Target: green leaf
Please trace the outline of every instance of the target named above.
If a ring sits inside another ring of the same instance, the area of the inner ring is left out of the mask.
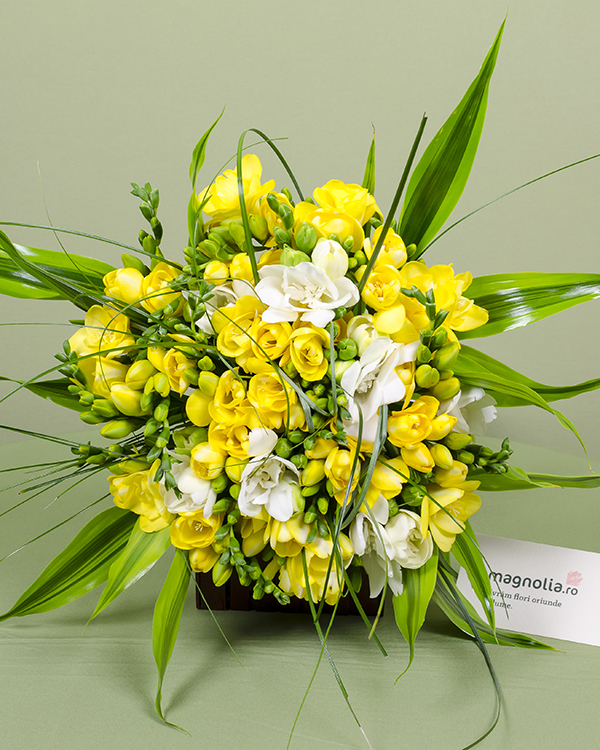
[[[47,271],[40,265],[31,261],[20,251],[19,247],[14,245],[4,232],[0,230],[0,250],[19,268],[38,281],[44,286],[58,294],[56,298],[68,300],[81,309],[86,310],[100,301],[87,293],[96,291],[89,286],[77,285],[67,280],[63,269],[57,269],[53,271]]]
[[[469,471],[469,479],[479,480],[480,484],[479,491],[519,491],[529,489],[561,487],[583,489],[596,489],[600,487],[600,474],[590,474],[582,476],[567,476],[528,472],[518,467],[511,466],[506,474],[487,473],[482,470]]]
[[[460,378],[462,368],[495,374],[507,380],[519,383],[526,386],[540,395],[546,402],[550,402],[567,399],[600,388],[600,378],[594,379],[570,386],[551,386],[542,384],[527,377],[509,367],[503,363],[484,353],[463,344],[461,348],[459,357],[453,368],[456,375]],[[507,394],[497,394],[497,404],[503,407],[522,406],[522,400],[514,398]]]
[[[46,273],[59,275],[62,279],[102,294],[104,287],[102,278],[115,268],[99,260],[64,252],[48,250],[13,244],[13,246],[25,260]],[[10,256],[3,244],[0,252],[0,293],[10,296],[21,298],[54,299],[68,299],[57,288],[48,286],[45,282],[30,273],[15,261],[14,253]]]
[[[412,243],[424,248],[446,222],[460,198],[466,185],[476,154],[485,118],[490,80],[494,70],[504,28],[503,22],[477,76],[456,108],[440,129],[423,154],[413,173],[407,189],[406,197],[402,208],[399,233],[407,245]]]
[[[75,537],[69,545],[49,564],[9,611],[0,617],[0,621],[16,616],[21,616],[48,611],[64,605],[82,596],[101,584],[107,579],[110,566],[115,558],[125,546],[137,517],[133,513],[116,507],[112,507],[95,516]]]
[[[458,563],[465,569],[472,587],[482,606],[490,627],[494,632],[495,628],[495,616],[490,579],[481,552],[475,542],[476,536],[468,520],[464,522],[465,532],[457,535],[451,550]]]
[[[192,185],[192,189],[195,193],[197,178],[198,174],[204,163],[207,143],[212,132],[225,112],[225,106],[218,117],[206,132],[202,136],[194,148],[192,155],[192,159],[189,170],[190,180]]]
[[[190,580],[190,572],[185,559],[186,552],[177,550],[167,576],[156,603],[154,611],[152,636],[153,640],[153,652],[158,671],[158,684],[155,704],[157,713],[163,721],[171,726],[177,726],[167,722],[163,714],[162,705],[162,686],[165,674],[175,645],[182,613]]]
[[[421,568],[402,570],[403,592],[399,595],[393,597],[393,604],[396,622],[410,649],[409,663],[398,679],[409,669],[414,659],[414,645],[416,637],[423,624],[428,606],[434,591],[436,583],[438,562],[438,549],[434,546],[434,554]]]
[[[471,331],[457,333],[459,339],[478,338],[494,335],[538,321],[582,303],[593,300],[600,296],[600,274],[588,273],[518,273],[483,276],[475,278],[464,294],[489,312],[489,321],[484,325]]]
[[[141,531],[139,517],[126,546],[111,565],[106,586],[90,619],[92,620],[127,588],[133,584],[149,571],[170,546],[170,527],[157,531],[149,533]]]
[[[550,406],[538,393],[527,386],[492,373],[487,371],[472,369],[462,366],[459,378],[462,385],[476,386],[482,388],[499,402],[507,396],[516,403],[512,405],[535,405],[554,415],[561,425],[573,433],[578,440],[587,456],[587,451],[585,445],[573,423],[564,415]]]
[[[375,134],[373,133],[371,145],[369,150],[362,183],[362,187],[366,189],[371,195],[374,195],[375,189]]]
[[[437,581],[433,599],[446,615],[457,627],[468,635],[474,636],[461,608],[456,604],[456,596],[460,599],[464,608],[475,625],[479,635],[484,642],[512,646],[549,650],[557,649],[530,636],[497,628],[493,631],[477,614],[473,607],[456,587],[449,578],[439,576]]]
[[[89,408],[80,402],[78,397],[68,391],[68,387],[72,383],[66,378],[30,383],[23,386],[31,392],[60,406],[80,412]],[[5,377],[0,376],[0,381],[17,383],[23,385],[25,381],[20,381]]]

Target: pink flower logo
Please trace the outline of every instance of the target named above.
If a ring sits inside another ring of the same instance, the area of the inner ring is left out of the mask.
[[[577,586],[583,581],[583,576],[579,572],[575,571],[570,571],[567,576],[566,583],[569,585]]]

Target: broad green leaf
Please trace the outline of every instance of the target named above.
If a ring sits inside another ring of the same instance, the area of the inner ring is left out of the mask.
[[[396,622],[410,649],[409,663],[398,679],[409,669],[414,659],[414,644],[418,633],[423,624],[428,606],[434,591],[436,583],[438,563],[438,553],[436,546],[432,556],[421,568],[411,569],[402,569],[403,590],[401,594],[393,597],[393,604]]]
[[[155,704],[157,713],[163,721],[167,723],[162,711],[162,686],[164,678],[175,644],[178,632],[183,608],[189,584],[190,572],[185,558],[186,552],[177,550],[158,598],[154,609],[152,634],[153,642],[153,652],[158,671],[158,684]]]
[[[86,282],[86,286],[68,280],[63,269],[47,270],[37,263],[30,260],[20,251],[19,247],[14,245],[4,232],[0,230],[0,249],[15,265],[40,282],[45,286],[60,295],[56,298],[69,300],[80,309],[87,310],[93,305],[98,303],[97,296],[90,296],[95,290],[89,286],[89,282]]]
[[[490,579],[481,552],[475,543],[476,536],[468,520],[464,522],[465,532],[457,535],[451,550],[458,563],[464,568],[475,593],[481,603],[490,627],[494,632],[495,626],[495,616]]]
[[[600,274],[588,273],[517,273],[476,277],[464,294],[489,312],[489,321],[475,330],[457,333],[459,339],[478,338],[497,334],[538,321],[582,303],[593,300],[600,296]]]
[[[41,574],[8,612],[0,617],[0,621],[16,616],[22,616],[52,610],[79,598],[104,582],[108,578],[109,569],[115,558],[125,546],[137,519],[136,515],[130,512],[116,507],[112,507],[95,516],[75,537],[69,545],[45,568]]]
[[[518,491],[528,489],[562,487],[567,487],[581,489],[596,489],[600,487],[600,474],[590,474],[582,476],[565,476],[530,472],[526,472],[519,467],[511,466],[507,473],[501,474],[486,473],[482,470],[477,470],[469,473],[469,479],[474,479],[480,482],[479,491]]]
[[[35,248],[13,244],[21,257],[47,273],[59,275],[62,279],[97,292],[102,292],[104,287],[102,280],[103,276],[112,271],[113,267],[101,261],[69,253]],[[49,287],[41,280],[25,270],[8,253],[5,248],[0,253],[0,293],[19,298],[58,299],[68,298],[54,287]]]
[[[369,150],[362,183],[362,187],[366,189],[371,195],[374,195],[375,189],[375,134],[373,134],[371,145]]]
[[[111,565],[106,586],[90,619],[92,620],[127,588],[133,584],[149,571],[170,546],[170,527],[155,532],[147,533],[141,530],[138,518],[126,546]]]
[[[195,193],[197,178],[198,174],[204,163],[207,143],[212,132],[222,117],[225,110],[225,106],[218,117],[205,133],[202,136],[194,148],[192,155],[192,159],[189,170],[189,175],[192,186],[192,189]]]
[[[547,402],[551,402],[570,398],[600,388],[600,378],[594,379],[570,386],[551,386],[540,383],[525,376],[490,356],[463,344],[461,348],[459,357],[453,368],[459,380],[462,368],[495,374],[507,380],[519,383],[526,386],[537,393]],[[497,404],[503,407],[522,406],[522,400],[514,398],[507,394],[497,394]]]
[[[484,642],[512,646],[549,650],[557,650],[550,646],[530,636],[497,628],[493,631],[477,614],[473,607],[465,598],[450,579],[444,580],[442,576],[438,576],[433,599],[446,615],[457,627],[468,635],[474,636],[461,608],[456,604],[455,595],[460,599],[464,608],[477,628],[479,635]]]
[[[494,69],[502,37],[504,26],[503,22],[477,76],[456,108],[440,129],[423,154],[410,179],[401,215],[399,232],[407,245],[413,243],[423,249],[446,222],[464,191],[475,157],[484,123],[490,82]]]
[[[72,383],[66,378],[52,380],[32,383],[23,386],[29,391],[60,406],[80,412],[89,408],[80,402],[77,396],[73,395],[68,391],[68,387]],[[4,381],[22,384],[24,382],[1,376],[0,381]]]
[[[459,377],[462,385],[481,387],[500,402],[505,396],[517,402],[513,405],[535,405],[554,415],[561,425],[573,433],[578,440],[587,456],[586,447],[573,423],[559,411],[552,408],[538,393],[527,386],[492,373],[487,371],[472,369],[467,369],[467,366],[463,366]]]

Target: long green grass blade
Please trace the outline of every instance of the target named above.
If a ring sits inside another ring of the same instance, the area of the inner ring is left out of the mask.
[[[189,175],[193,191],[195,191],[198,174],[204,164],[207,142],[212,132],[224,114],[225,108],[224,106],[221,113],[200,139],[193,150],[192,159],[189,170]]]
[[[403,569],[402,573],[403,589],[402,593],[393,597],[393,605],[396,622],[399,629],[409,646],[410,653],[408,665],[395,681],[400,679],[410,667],[414,659],[415,650],[414,645],[417,635],[423,624],[428,606],[434,591],[436,582],[438,565],[438,552],[436,546],[432,556],[421,568],[411,569]]]
[[[399,232],[406,244],[415,244],[420,248],[424,247],[437,233],[448,219],[463,193],[474,161],[484,123],[490,82],[494,69],[504,29],[503,22],[477,76],[456,108],[440,129],[423,154],[411,177],[401,215]]]
[[[185,559],[185,552],[177,550],[158,598],[154,609],[152,634],[153,642],[153,653],[158,671],[158,684],[155,703],[156,711],[162,721],[172,727],[181,728],[165,720],[162,707],[162,687],[164,678],[176,641],[183,609],[189,585],[190,572]]]
[[[366,189],[371,195],[374,195],[375,189],[375,133],[373,133],[371,145],[369,150],[362,183],[362,187]]]
[[[547,402],[551,402],[571,398],[586,392],[597,390],[600,386],[600,378],[589,380],[581,383],[568,386],[551,386],[540,383],[529,378],[490,356],[463,344],[461,348],[459,357],[453,368],[456,375],[460,379],[461,369],[474,370],[491,373],[510,381],[516,382],[526,386],[537,393]],[[503,407],[522,406],[522,400],[514,398],[507,394],[497,394],[497,404]]]
[[[103,511],[86,524],[67,547],[49,564],[9,611],[0,617],[0,621],[13,617],[48,611],[64,605],[82,596],[107,580],[110,565],[125,546],[137,517],[131,512],[114,507]]]
[[[149,533],[140,530],[139,518],[132,530],[129,539],[125,547],[111,565],[106,586],[90,619],[94,619],[101,611],[113,601],[127,588],[133,584],[149,571],[170,546],[170,527],[155,532]]]
[[[488,311],[489,319],[485,325],[471,331],[461,332],[457,334],[460,339],[478,338],[494,335],[538,321],[577,305],[600,297],[600,274],[590,273],[535,273],[502,274],[476,277],[466,291],[466,295]]]
[[[450,573],[446,570],[446,577],[438,576],[433,599],[454,625],[468,635],[474,636],[465,616],[465,609],[474,624],[482,640],[488,643],[526,648],[549,650],[556,650],[551,646],[527,635],[515,633],[498,628],[493,631],[477,614],[472,606],[459,591],[451,580]],[[462,606],[458,606],[456,596],[460,601]]]
[[[458,534],[451,550],[458,563],[464,568],[475,593],[481,604],[491,630],[495,632],[495,614],[490,579],[481,552],[476,543],[476,536],[468,520],[464,524],[467,533]]]

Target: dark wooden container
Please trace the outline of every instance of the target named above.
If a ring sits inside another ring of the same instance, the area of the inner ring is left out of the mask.
[[[261,611],[265,612],[310,613],[310,605],[307,601],[292,597],[289,605],[284,606],[278,603],[273,594],[265,594],[262,599],[258,600],[253,599],[251,589],[241,585],[235,574],[222,586],[216,587],[213,582],[211,573],[196,573],[196,580],[211,610]],[[370,616],[376,616],[381,597],[371,599],[369,595],[369,587],[367,577],[363,571],[363,583],[357,596],[365,613]],[[349,594],[342,598],[337,607],[336,615],[358,615],[359,613],[351,596]],[[198,609],[207,609],[198,589],[196,595],[196,604]],[[326,605],[323,610],[328,613],[332,611],[333,607]]]

